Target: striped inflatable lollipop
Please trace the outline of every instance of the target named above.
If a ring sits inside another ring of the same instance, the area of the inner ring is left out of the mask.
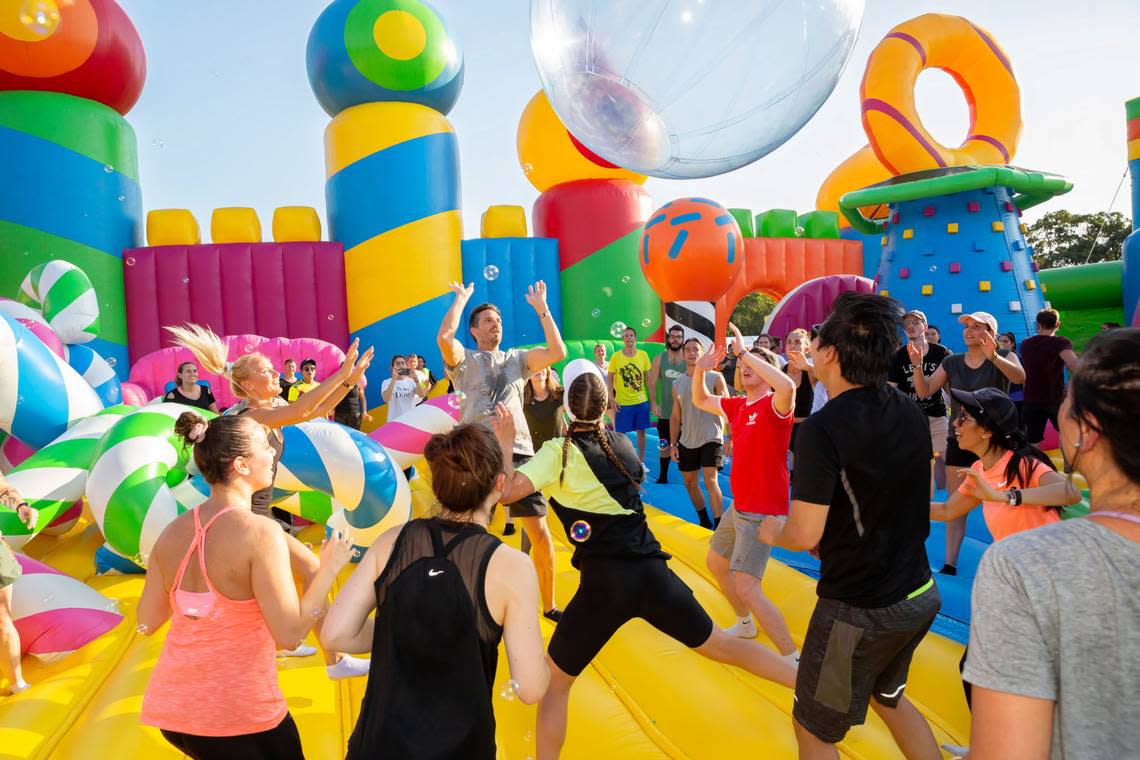
[[[10,544],[18,549],[84,495],[91,465],[100,440],[123,416],[133,411],[133,407],[119,405],[101,411],[96,415],[83,420],[21,462],[6,476],[8,481],[39,514],[36,524],[31,528],[26,527],[17,517],[14,511],[0,508],[0,532]]]
[[[42,447],[64,432],[70,425],[101,410],[104,405],[89,384],[62,359],[53,353],[23,325],[5,313],[0,313],[0,428],[33,447]]]
[[[431,399],[415,407],[397,420],[386,423],[368,436],[381,444],[400,470],[414,466],[422,459],[425,446],[432,435],[446,433],[456,426],[460,417],[460,402],[456,393]]]
[[[12,601],[12,617],[21,643],[21,655],[33,655],[47,663],[66,656],[114,628],[123,620],[116,601],[104,596],[89,586],[38,561],[17,553],[23,575],[13,584]]]
[[[18,299],[29,306],[41,310],[45,319],[64,343],[77,344],[89,342],[98,335],[100,324],[100,310],[97,296],[91,281],[85,272],[75,265],[61,260],[52,260],[37,266],[30,271],[21,284]]]

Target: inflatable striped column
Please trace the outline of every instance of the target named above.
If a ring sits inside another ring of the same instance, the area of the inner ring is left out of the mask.
[[[462,231],[460,212],[458,144],[453,129],[444,116],[425,106],[406,103],[368,103],[342,111],[326,131],[327,203],[331,234],[345,246],[345,268],[350,336],[379,351],[367,390],[368,407],[381,405],[381,383],[388,373],[388,354],[414,352],[428,355],[430,363],[440,366],[435,338],[442,318],[453,298],[447,283],[461,278],[460,250]]]
[[[94,287],[103,317],[91,344],[125,380],[128,371],[122,267],[122,250],[139,245],[141,212],[135,133],[124,118],[141,94],[146,72],[145,54],[138,32],[116,0],[72,0],[30,3],[7,3],[0,15],[0,173],[0,296],[15,297],[26,272],[52,259],[64,259],[85,272]]]
[[[685,338],[698,338],[706,346],[715,340],[715,327],[716,319],[714,303],[705,301],[679,301],[667,302],[664,307],[666,331],[676,324],[684,328]]]
[[[349,334],[379,352],[365,395],[369,408],[381,405],[381,382],[388,374],[387,355],[413,352],[427,356],[430,365],[441,366],[435,339],[440,321],[452,299],[447,283],[461,278],[461,227],[458,146],[453,128],[445,117],[457,99],[463,79],[463,59],[439,12],[420,0],[334,0],[315,22],[308,42],[307,65],[312,91],[333,120],[326,131],[326,198],[331,238],[344,244]]]
[[[1127,135],[1127,155],[1132,187],[1132,209],[1133,231],[1125,241],[1123,247],[1123,301],[1125,322],[1134,326],[1140,326],[1140,97],[1126,101]]]
[[[50,442],[77,421],[101,411],[103,403],[89,384],[59,356],[54,353],[26,327],[0,311],[0,428],[34,448],[39,448]]]

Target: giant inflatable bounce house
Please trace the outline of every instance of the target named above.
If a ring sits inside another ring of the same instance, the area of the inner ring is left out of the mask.
[[[571,0],[531,0],[531,45],[542,84],[517,120],[520,170],[539,193],[530,210],[506,204],[486,209],[477,239],[462,238],[458,140],[447,115],[462,93],[464,58],[442,15],[422,0],[333,0],[313,22],[305,56],[312,93],[329,117],[324,139],[326,219],[309,207],[277,207],[266,234],[252,208],[216,208],[205,241],[200,222],[186,209],[144,209],[135,132],[127,118],[146,81],[144,42],[116,0],[0,2],[0,469],[39,514],[31,528],[0,507],[0,529],[25,569],[12,594],[31,689],[0,701],[0,756],[26,758],[179,757],[155,730],[138,725],[141,698],[164,635],[140,636],[132,622],[150,550],[165,524],[205,498],[190,452],[174,442],[173,421],[185,407],[161,401],[167,382],[189,355],[161,328],[193,321],[225,337],[231,359],[258,350],[279,365],[286,356],[314,356],[320,377],[336,368],[353,338],[386,354],[426,350],[429,367],[441,368],[434,335],[451,299],[449,281],[475,282],[473,304],[490,299],[504,310],[504,347],[534,344],[543,331],[521,294],[541,278],[573,360],[602,342],[613,350],[628,324],[654,355],[668,326],[720,341],[735,303],[757,290],[779,301],[766,327],[776,335],[823,320],[838,293],[887,293],[949,325],[961,313],[985,308],[1020,339],[1032,333],[1035,312],[1051,303],[1078,344],[1104,320],[1140,325],[1140,232],[1128,238],[1122,261],[1038,272],[1020,214],[1072,188],[1063,176],[1013,167],[1022,125],[1018,79],[996,35],[965,18],[930,13],[901,23],[880,41],[867,61],[857,101],[868,145],[836,166],[810,210],[727,208],[708,198],[652,199],[646,180],[719,175],[758,160],[792,137],[830,96],[852,52],[862,17],[862,0],[835,0],[736,13],[713,8],[667,20],[662,2],[593,4]],[[788,690],[701,658],[638,620],[623,628],[583,674],[571,708],[565,757],[792,757],[795,751]],[[461,402],[450,396],[435,397],[391,423],[379,389],[385,370],[372,370],[365,397],[374,419],[366,433],[318,420],[285,429],[285,453],[275,485],[276,504],[315,524],[306,533],[317,543],[324,527],[351,525],[360,545],[431,507],[424,477],[405,478],[431,434],[454,427]],[[917,651],[907,692],[943,743],[966,744],[970,724],[956,669],[969,624],[970,569],[991,539],[980,520],[971,520],[958,578],[938,578],[945,603],[937,625]],[[342,758],[363,696],[363,681],[329,682],[315,658],[281,661],[280,680],[310,758]],[[649,519],[674,568],[720,624],[732,616],[704,562],[709,533],[696,525],[681,486],[650,486],[645,495]],[[959,147],[940,145],[915,112],[914,81],[928,67],[950,72],[970,102],[970,131]],[[784,552],[764,583],[800,642],[814,603],[814,558]],[[495,704],[500,758],[534,755],[534,712],[505,690]],[[887,726],[872,715],[839,746],[844,757],[895,757]],[[1134,217],[1140,214],[1140,98],[1126,106]],[[578,587],[567,538],[553,520],[561,607]],[[222,408],[235,402],[223,378],[207,375]],[[931,562],[941,559],[941,532],[930,540]]]

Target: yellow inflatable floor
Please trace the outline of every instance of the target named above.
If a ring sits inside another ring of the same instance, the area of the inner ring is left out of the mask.
[[[790,691],[744,672],[706,660],[638,620],[624,627],[580,678],[571,699],[569,732],[563,758],[576,759],[795,757]],[[0,698],[0,759],[120,760],[180,758],[155,729],[139,726],[138,717],[147,680],[161,648],[164,631],[149,638],[136,635],[132,614],[144,582],[141,576],[92,576],[92,557],[102,538],[85,519],[64,537],[40,536],[26,547],[29,553],[120,601],[127,620],[116,629],[60,662],[46,665],[26,659],[25,674],[33,688],[15,697]],[[318,656],[280,661],[280,681],[310,760],[342,758],[362,700],[365,679],[330,683]],[[928,718],[939,743],[966,744],[970,718],[961,691],[957,665],[963,647],[939,636],[929,635],[916,653],[906,694]],[[731,624],[734,615],[704,565],[709,532],[649,507],[650,526],[672,558],[671,565],[719,624]],[[494,695],[499,757],[521,760],[534,756],[534,708],[500,695],[508,678],[505,654],[501,654]],[[765,590],[785,615],[797,643],[801,642],[815,601],[814,581],[773,560],[764,579]],[[839,749],[843,758],[901,758],[884,724],[869,712],[867,724],[851,731]],[[556,519],[550,522],[556,538],[557,600],[564,607],[576,590],[578,575],[570,566],[571,547]],[[543,635],[549,638],[554,625],[543,620]]]

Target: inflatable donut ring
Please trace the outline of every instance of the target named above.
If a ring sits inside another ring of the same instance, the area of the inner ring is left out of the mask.
[[[895,174],[952,166],[1008,164],[1015,153],[1022,128],[1019,87],[1008,56],[987,31],[961,17],[941,14],[925,14],[894,27],[871,53],[860,88],[862,121],[873,151],[885,167]],[[967,139],[958,148],[948,148],[938,143],[922,125],[915,106],[914,86],[920,73],[927,68],[943,69],[957,81],[969,103],[970,123]]]

